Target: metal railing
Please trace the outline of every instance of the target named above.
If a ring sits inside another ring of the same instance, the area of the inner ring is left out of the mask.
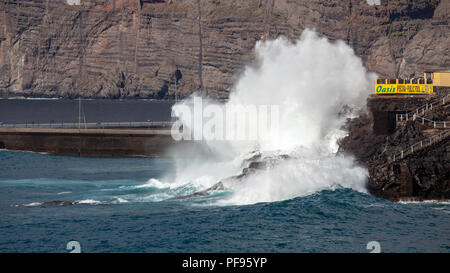
[[[433,106],[435,107],[439,105],[444,105],[448,103],[450,94],[448,94],[442,98],[433,101],[428,103],[408,113],[402,114],[396,114],[396,121],[407,121],[411,118],[415,120],[416,117],[423,115],[429,110],[433,110]]]
[[[429,146],[432,144],[440,141],[449,135],[450,135],[450,130],[445,130],[438,134],[431,136],[420,141],[410,146],[406,149],[405,150],[401,150],[400,152],[395,154],[391,157],[393,161],[400,159],[402,159],[406,156],[420,150],[425,147]]]
[[[0,123],[0,127],[7,128],[60,128],[73,129],[71,128],[79,129],[77,128],[86,129],[90,129],[121,128],[143,128],[166,127],[171,127],[173,123],[172,121],[150,121],[148,122],[106,122],[84,123],[66,123],[62,122],[38,123],[34,122],[28,123],[13,123],[15,124],[7,123]]]
[[[427,123],[431,123],[433,126],[433,128],[446,128],[450,125],[450,121],[436,121],[428,119],[423,117],[419,117],[419,118],[414,117],[413,120],[414,122],[416,119],[421,120],[422,125],[423,124]]]

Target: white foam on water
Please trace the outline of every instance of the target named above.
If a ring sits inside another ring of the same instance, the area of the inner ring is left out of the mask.
[[[118,197],[115,198],[117,199],[113,202],[118,203],[128,203],[129,201],[125,199]]]
[[[407,205],[410,204],[431,204],[446,205],[450,205],[450,201],[446,200],[421,200],[423,201],[413,200],[410,201],[406,200],[400,200],[402,201],[398,201],[398,203]]]
[[[23,204],[22,206],[30,207],[39,206],[43,204],[42,202],[34,202],[27,204]],[[18,206],[20,205],[15,205]]]
[[[79,200],[75,201],[75,203],[80,204],[85,204],[96,205],[104,203],[104,202],[92,199],[87,199],[83,200]]]
[[[71,191],[65,191],[61,192],[58,192],[57,195],[62,195],[72,193]]]
[[[152,178],[147,182],[143,184],[135,186],[133,187],[136,188],[152,188],[165,189],[172,188],[178,186],[175,184],[162,182],[157,179]]]
[[[243,180],[234,182],[231,186],[234,192],[230,197],[222,200],[218,203],[225,204],[250,204],[260,202],[270,202],[279,201],[312,194],[324,190],[334,190],[340,188],[351,188],[360,192],[366,193],[367,192],[362,181],[365,181],[367,174],[366,170],[360,167],[355,166],[352,159],[341,156],[331,156],[318,159],[305,158],[288,160],[270,169],[263,170],[247,177]]]

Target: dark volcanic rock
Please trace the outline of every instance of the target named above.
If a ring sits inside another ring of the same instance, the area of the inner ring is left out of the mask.
[[[227,97],[238,74],[254,57],[253,48],[257,40],[286,36],[291,39],[298,38],[304,28],[314,28],[321,34],[333,40],[341,39],[347,42],[362,59],[368,69],[384,76],[421,76],[424,66],[450,66],[448,18],[449,0],[426,0],[408,1],[398,0],[382,1],[381,6],[369,6],[366,1],[346,0],[251,0],[221,1],[199,0],[109,0],[81,1],[81,6],[68,5],[66,0],[0,0],[0,96],[76,97],[105,98],[173,98],[176,88],[181,96],[185,96],[203,87],[211,97]]]
[[[64,201],[56,200],[54,201],[50,201],[35,203],[36,205],[43,206],[49,205],[52,206],[68,206],[80,204],[78,201]],[[16,206],[20,206],[18,207],[26,206],[30,206],[26,204],[20,204]]]
[[[345,129],[350,132],[348,136],[340,140],[339,145],[339,153],[349,153],[355,156],[356,160],[363,165],[367,165],[367,163],[373,156],[378,150],[380,146],[385,140],[385,136],[379,135],[374,134],[373,129],[373,122],[371,114],[366,112],[362,112],[357,118],[349,120],[347,125]]]
[[[69,205],[75,205],[80,203],[75,201],[74,202],[68,201],[49,201],[47,202],[43,202],[42,205],[66,205],[64,206]]]
[[[419,119],[415,121],[410,120],[403,124],[399,123],[395,131],[382,134],[375,134],[373,129],[374,125],[374,113],[385,113],[391,111],[407,112],[418,106],[417,98],[413,97],[408,99],[382,98],[376,98],[374,102],[369,99],[370,113],[361,113],[359,117],[348,122],[347,127],[349,135],[340,141],[340,152],[346,152],[354,155],[359,163],[368,168],[369,172],[368,189],[373,195],[395,201],[406,199],[410,200],[443,199],[450,199],[450,135],[446,134],[445,128],[436,129],[430,124],[422,124]],[[440,120],[448,120],[450,116],[450,108],[448,104],[435,107],[424,116],[429,119]],[[450,90],[443,88],[438,96],[427,98],[427,100],[435,100],[446,95]],[[430,136],[435,136],[441,133],[442,138],[435,138],[436,142],[431,145],[427,144]],[[418,144],[414,149],[413,153],[408,152],[413,144],[421,142],[425,145],[421,148]],[[402,160],[398,155],[403,150],[406,155]],[[381,120],[380,124],[389,124],[390,120]],[[397,156],[393,162],[393,155]]]
[[[381,165],[373,165],[369,168],[370,176],[370,180],[368,184],[369,190],[375,196],[397,201],[403,199],[425,200],[426,199],[450,199],[450,136],[444,141],[433,145],[427,148],[408,156],[403,160]]]

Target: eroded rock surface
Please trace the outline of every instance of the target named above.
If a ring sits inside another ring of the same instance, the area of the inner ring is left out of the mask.
[[[362,59],[368,69],[384,76],[421,76],[424,66],[450,66],[449,0],[428,0],[406,1],[402,0],[382,1],[380,6],[369,6],[366,1],[346,0],[321,1],[317,0],[242,0],[229,1],[203,0],[80,0],[81,5],[69,5],[66,0],[0,0],[0,96],[70,97],[111,98],[173,98],[177,90],[179,96],[185,96],[201,88],[212,97],[226,98],[241,70],[254,59],[254,46],[256,41],[284,36],[295,40],[305,28],[313,28],[331,40],[341,39],[348,43]]]
[[[375,134],[374,129],[373,112],[390,110],[397,111],[399,105],[407,111],[416,106],[416,99],[411,99],[409,104],[401,101],[401,105],[393,100],[381,100],[376,104],[372,104],[372,109],[368,113],[361,114],[359,118],[350,121],[347,126],[350,134],[340,142],[340,151],[354,155],[359,163],[369,169],[369,177],[367,186],[371,194],[394,201],[403,200],[450,200],[450,128],[434,128],[433,123],[422,123],[419,116],[414,122],[411,118],[406,122],[397,124],[397,128],[392,133]],[[450,109],[449,104],[436,106],[423,116],[429,120],[444,121],[450,120]],[[437,97],[442,97],[449,93],[449,89],[441,89],[442,93]],[[403,150],[404,157],[400,157]]]

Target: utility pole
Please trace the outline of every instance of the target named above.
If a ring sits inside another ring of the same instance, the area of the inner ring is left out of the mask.
[[[79,101],[78,108],[79,112],[78,110],[78,129],[82,128],[81,127],[81,97],[79,97],[78,101]]]
[[[176,105],[178,101],[177,90],[177,84],[178,80],[176,77],[175,84],[175,101]]]

